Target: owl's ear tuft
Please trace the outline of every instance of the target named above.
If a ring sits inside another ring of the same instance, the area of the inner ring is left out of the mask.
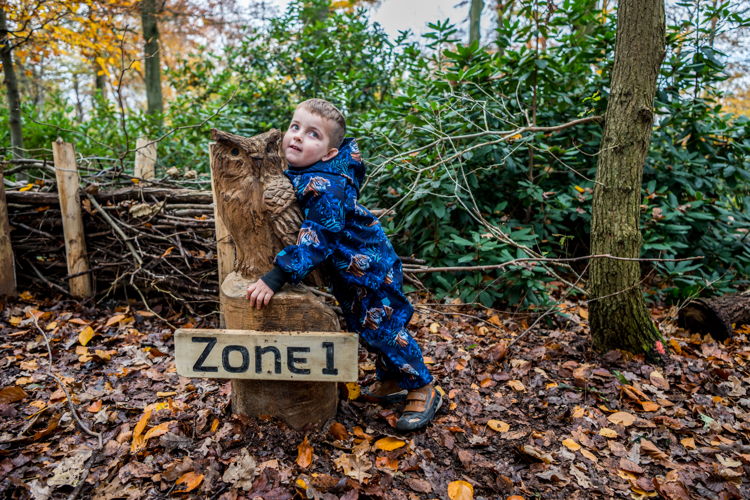
[[[281,138],[281,134],[279,131],[274,129],[269,135],[266,145],[266,153],[278,153]]]

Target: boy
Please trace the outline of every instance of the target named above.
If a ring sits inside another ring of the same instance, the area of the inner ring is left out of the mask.
[[[276,256],[273,269],[246,289],[251,306],[264,307],[287,280],[297,284],[318,265],[325,264],[332,281],[333,292],[341,306],[349,330],[358,332],[366,347],[378,354],[377,382],[362,391],[366,399],[381,403],[390,403],[406,399],[407,403],[397,425],[398,430],[407,431],[422,428],[430,422],[442,403],[441,394],[434,388],[431,376],[423,361],[421,350],[406,328],[414,310],[401,290],[402,276],[401,263],[377,220],[357,199],[365,171],[356,142],[351,138],[344,139],[345,123],[343,115],[330,103],[321,99],[310,99],[298,105],[282,142],[282,148],[290,167],[285,173],[291,180],[304,217],[298,236],[297,244],[286,247]]]

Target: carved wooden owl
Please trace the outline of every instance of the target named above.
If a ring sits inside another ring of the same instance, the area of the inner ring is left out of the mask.
[[[212,172],[216,193],[217,210],[235,242],[236,254],[234,269],[246,279],[255,280],[271,269],[275,255],[284,247],[295,243],[302,219],[291,183],[283,173],[284,159],[281,150],[282,133],[275,129],[250,138],[212,129],[212,139],[217,142],[212,153]]]

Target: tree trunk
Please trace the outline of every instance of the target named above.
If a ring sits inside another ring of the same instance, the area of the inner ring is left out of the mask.
[[[95,59],[93,63],[94,77],[94,87],[95,93],[100,92],[102,97],[106,97],[106,84],[107,78],[103,71],[99,63]]]
[[[469,43],[480,42],[480,26],[481,16],[484,4],[483,0],[471,0],[469,16]]]
[[[163,111],[163,106],[161,86],[160,61],[159,35],[156,14],[156,0],[142,0],[141,5],[141,12],[144,42],[144,53],[145,79],[147,98],[147,113],[150,115],[161,115]]]
[[[17,79],[12,58],[12,49],[9,38],[5,10],[0,8],[0,61],[3,65],[6,90],[9,113],[9,123],[11,139],[11,149],[15,158],[19,158],[23,157],[23,144],[22,127],[20,105],[20,98]]]
[[[679,311],[678,322],[679,326],[703,334],[709,333],[717,340],[725,340],[733,335],[733,327],[750,324],[750,295],[731,295],[704,299],[698,299],[690,302]]]
[[[641,240],[639,225],[642,173],[649,146],[653,119],[653,104],[656,88],[656,80],[665,49],[665,17],[663,0],[622,0],[619,4],[614,63],[611,80],[611,92],[605,116],[605,125],[597,168],[592,211],[591,246],[593,254],[610,254],[623,257],[636,258],[640,256]],[[590,325],[594,348],[601,350],[619,348],[634,352],[650,352],[660,335],[650,318],[639,287],[640,267],[638,262],[595,258],[591,264],[589,285],[590,299]]]

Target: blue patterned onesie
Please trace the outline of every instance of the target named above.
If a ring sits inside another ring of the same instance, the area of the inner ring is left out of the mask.
[[[301,226],[296,244],[285,248],[275,257],[275,267],[283,272],[285,280],[298,283],[318,265],[325,265],[324,271],[331,276],[334,294],[341,306],[348,328],[358,333],[367,348],[378,354],[377,375],[380,380],[396,379],[404,390],[419,388],[431,382],[432,377],[424,363],[421,350],[406,328],[414,310],[402,291],[402,265],[376,217],[357,201],[360,186],[364,178],[365,169],[356,142],[348,137],[339,149],[338,155],[331,160],[319,162],[304,168],[290,168],[284,172],[292,182],[305,219]]]

